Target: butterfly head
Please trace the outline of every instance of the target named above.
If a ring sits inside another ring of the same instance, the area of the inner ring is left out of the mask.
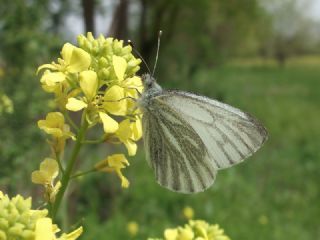
[[[142,81],[145,91],[150,91],[148,90],[155,91],[159,91],[163,90],[161,88],[156,82],[155,78],[154,78],[149,74],[143,74],[142,77]]]

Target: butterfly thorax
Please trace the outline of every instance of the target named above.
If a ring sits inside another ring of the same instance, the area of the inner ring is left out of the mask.
[[[151,99],[157,95],[162,92],[162,88],[157,84],[155,79],[149,74],[145,74],[143,75],[142,76],[142,80],[144,88],[144,90],[142,94],[137,103],[140,108],[145,109],[149,106]]]

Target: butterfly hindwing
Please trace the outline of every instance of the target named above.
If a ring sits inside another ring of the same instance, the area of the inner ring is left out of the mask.
[[[171,107],[174,112],[190,126],[197,134],[204,144],[213,165],[218,169],[226,168],[238,163],[250,156],[260,148],[267,138],[267,133],[264,127],[254,118],[236,108],[209,98],[181,91],[167,91],[158,96],[158,100]]]
[[[187,193],[203,191],[213,184],[216,172],[215,167],[211,160],[206,147],[202,140],[190,124],[176,112],[176,110],[162,100],[161,95],[151,99],[148,104],[148,108],[144,111],[142,123],[143,121],[144,142],[148,161],[155,173],[158,184],[175,191]]]

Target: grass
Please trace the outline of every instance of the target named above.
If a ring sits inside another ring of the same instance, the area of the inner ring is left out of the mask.
[[[146,239],[151,236],[162,236],[163,229],[186,223],[181,213],[184,206],[191,206],[195,211],[197,218],[220,224],[232,239],[259,240],[296,239],[302,240],[313,239],[320,239],[319,175],[320,163],[320,151],[319,146],[320,126],[319,122],[320,116],[319,106],[320,68],[301,64],[294,64],[283,69],[275,66],[249,65],[244,66],[232,65],[208,71],[199,71],[193,78],[186,82],[166,82],[167,87],[190,91],[216,98],[253,114],[265,124],[269,132],[269,139],[263,148],[247,161],[235,167],[219,172],[216,182],[208,191],[195,195],[184,195],[170,192],[158,186],[151,170],[147,165],[142,151],[133,159],[126,173],[131,182],[130,189],[122,191],[114,187],[120,184],[114,176],[108,176],[108,181],[93,189],[92,184],[102,180],[93,178],[89,185],[84,184],[81,188],[93,192],[101,188],[112,193],[90,195],[89,207],[83,211],[88,213],[85,221],[86,229],[83,239],[130,239],[126,231],[126,224],[130,221],[136,221],[140,227],[139,234],[134,239]],[[102,209],[96,206],[102,204]],[[110,219],[105,221],[107,215]]]

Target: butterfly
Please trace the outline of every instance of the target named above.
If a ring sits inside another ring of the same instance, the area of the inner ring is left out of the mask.
[[[257,151],[267,139],[267,132],[264,126],[252,116],[236,108],[209,98],[184,91],[164,90],[159,86],[150,74],[144,74],[142,78],[144,90],[137,102],[138,106],[143,112],[142,121],[144,145],[148,162],[154,171],[157,182],[162,186],[176,192],[189,193],[197,193],[205,190],[213,184],[218,170],[230,167],[243,161]]]

